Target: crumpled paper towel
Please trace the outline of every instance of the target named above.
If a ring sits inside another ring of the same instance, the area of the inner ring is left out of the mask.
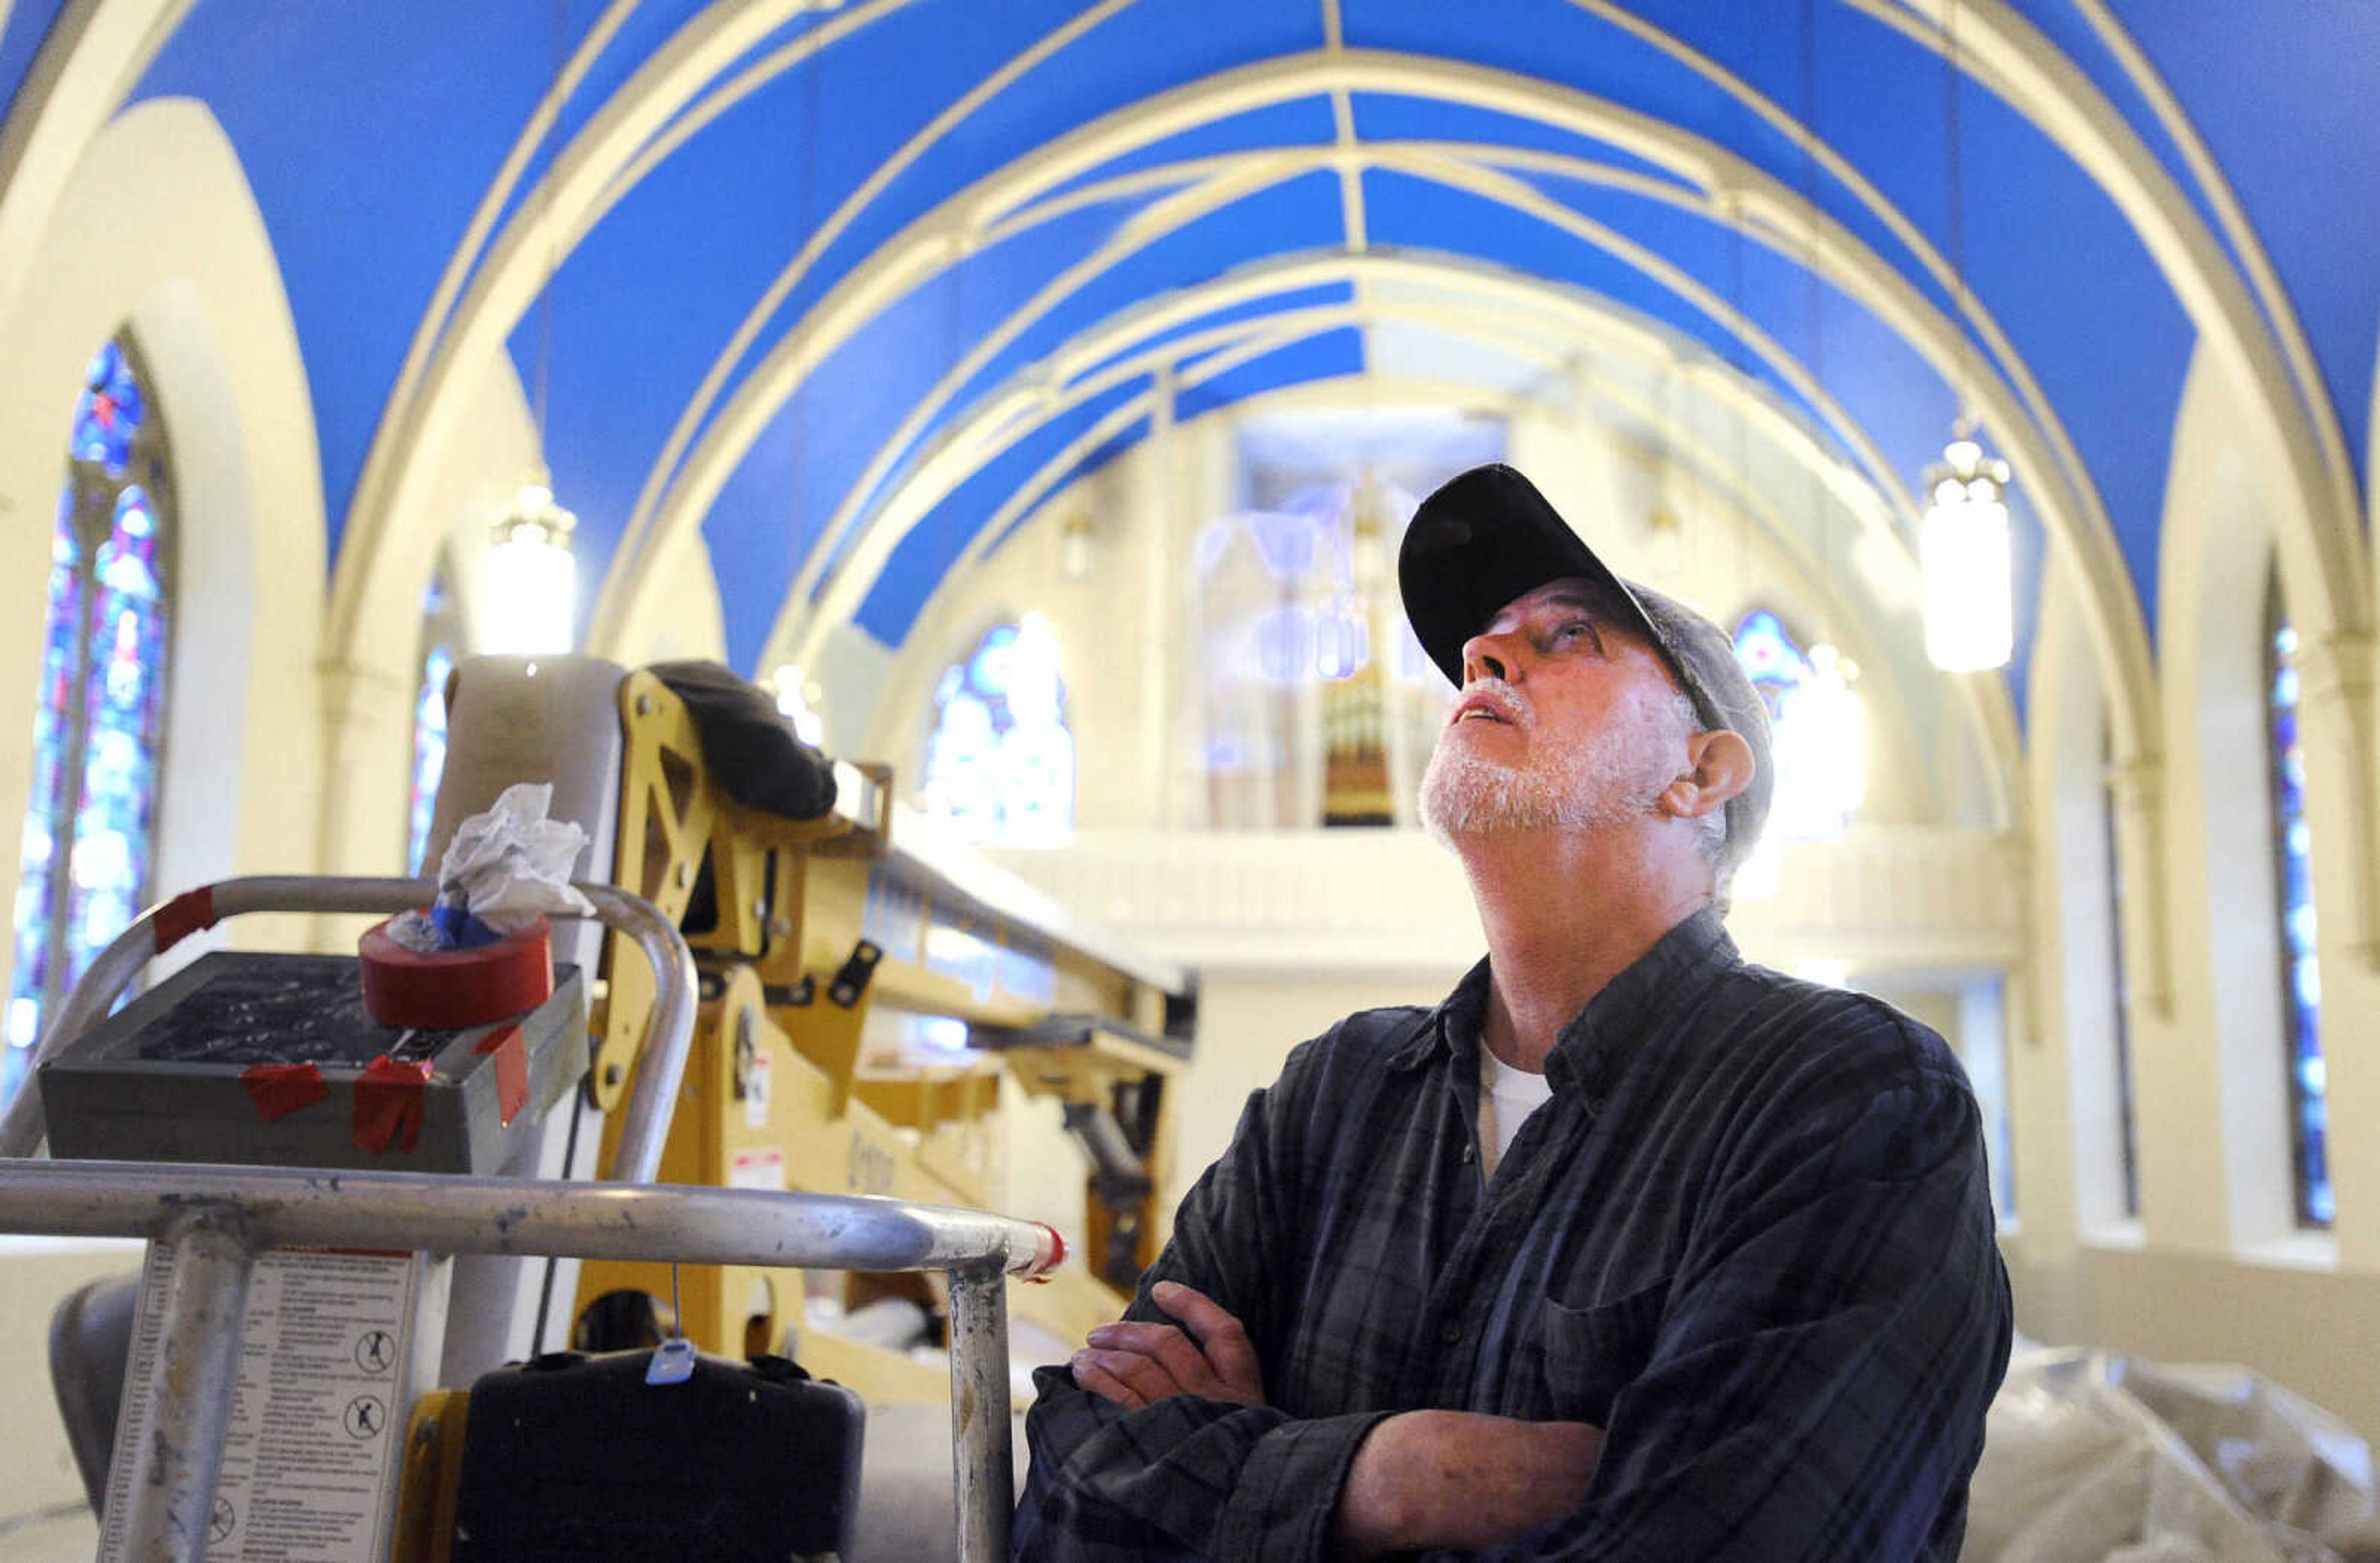
[[[593,915],[594,906],[570,884],[571,868],[589,839],[577,822],[548,819],[552,790],[551,783],[518,783],[505,789],[490,810],[461,821],[441,862],[437,901],[428,914],[409,913],[391,921],[388,936],[401,946],[422,952],[477,947],[520,931],[542,915]]]

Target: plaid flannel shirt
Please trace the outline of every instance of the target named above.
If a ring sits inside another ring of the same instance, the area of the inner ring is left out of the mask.
[[[1552,1091],[1484,1187],[1477,1168],[1477,1050],[1488,975],[1484,961],[1438,1009],[1366,1012],[1293,1051],[1276,1084],[1251,1097],[1230,1148],[1191,1191],[1126,1316],[1165,1323],[1148,1288],[1171,1278],[1204,1290],[1245,1323],[1264,1367],[1268,1405],[1253,1409],[1184,1395],[1130,1412],[1077,1388],[1064,1368],[1042,1368],[1027,1429],[1033,1461],[1014,1532],[1013,1557],[1050,1563],[1155,1559],[1314,1559],[1329,1556],[1338,1496],[1358,1445],[1378,1421],[1402,1409],[1444,1408],[1598,1425],[1608,1436],[1586,1501],[1572,1514],[1484,1557],[1500,1559],[1954,1559],[1964,1530],[1967,1486],[2010,1343],[2010,1298],[1995,1239],[1978,1111],[1960,1065],[1938,1036],[1875,999],[1790,979],[1741,960],[1714,913],[1677,927],[1567,1025],[1546,1066]]]

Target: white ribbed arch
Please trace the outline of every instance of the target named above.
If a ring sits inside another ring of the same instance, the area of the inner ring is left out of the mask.
[[[2251,388],[2260,434],[2286,452],[2305,504],[2279,519],[2293,599],[2341,629],[2363,622],[2362,541],[2340,513],[2352,511],[2352,483],[2310,353],[2261,253],[2194,136],[2178,139],[2254,285],[2244,285],[2203,219],[2095,86],[1999,0],[1961,0],[1961,65],[2058,141],[2128,215],[2196,325]],[[806,7],[794,0],[722,0],[688,23],[595,115],[482,257],[468,241],[457,262],[476,274],[451,316],[427,320],[358,492],[340,561],[332,641],[350,641],[379,527],[403,510],[403,473],[436,465],[421,456],[444,435],[436,408],[457,398],[434,359],[497,351],[543,265],[706,115],[898,6],[899,0],[856,6],[730,78],[742,55]],[[2135,755],[2157,752],[2154,709],[2143,697],[2149,661],[2137,603],[2063,432],[2033,406],[2045,451],[2015,453],[2038,500],[2058,482],[2072,487],[2071,515],[2043,517],[2088,583],[2095,637],[2118,711],[2119,745]],[[1476,67],[1331,49],[1311,58],[1313,90],[1342,104],[1353,90],[1451,96],[1553,123],[1646,154],[1610,124],[1581,125],[1571,112],[1541,112],[1560,91],[1509,76],[1487,97],[1442,90],[1455,78],[1497,79]],[[1601,0],[1572,3],[1664,50],[1806,149],[1938,279],[1946,264],[1875,188],[1773,103],[1661,29]],[[641,506],[622,557],[631,566],[661,531],[695,524],[751,435],[723,426],[765,420],[789,387],[747,406],[733,398],[685,463],[658,462],[648,491],[668,493],[662,505]],[[1215,82],[1160,95],[1129,112],[1139,129],[1055,144],[1110,156],[1185,126],[1184,111]],[[1881,0],[1843,0],[1937,50],[1941,0],[1915,0],[1908,11]],[[2086,12],[2164,121],[2179,112],[2099,5]],[[908,283],[965,255],[974,213],[954,211],[941,243],[922,253]],[[681,431],[702,426],[741,353],[726,353],[680,421]],[[2009,372],[2020,403],[2038,403],[2017,360],[1985,321],[1978,333]],[[1225,74],[1235,90],[1301,67],[1294,59]],[[1760,233],[1759,191],[1738,188],[1749,227]],[[1719,197],[1706,171],[1656,157]],[[1209,99],[1191,120],[1236,111]],[[1790,258],[1797,217],[1776,229]],[[1040,152],[1011,166],[1050,167]],[[1837,282],[1871,309],[1875,298]],[[1057,46],[1054,33],[1029,54]]]

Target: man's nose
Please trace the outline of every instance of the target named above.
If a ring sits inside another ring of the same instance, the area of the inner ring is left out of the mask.
[[[1488,631],[1465,640],[1463,648],[1464,680],[1466,684],[1480,676],[1489,676],[1511,683],[1520,665],[1518,655],[1520,642],[1511,634]]]

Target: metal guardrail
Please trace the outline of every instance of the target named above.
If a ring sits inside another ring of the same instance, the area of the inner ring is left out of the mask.
[[[134,1559],[202,1559],[237,1375],[248,1287],[258,1255],[278,1245],[365,1246],[429,1252],[949,1273],[957,1545],[962,1563],[994,1563],[1006,1557],[1013,1477],[1004,1289],[1008,1274],[1038,1277],[1058,1264],[1063,1248],[1050,1228],[990,1214],[868,1197],[651,1185],[687,1059],[697,1002],[694,961],[677,929],[648,903],[604,885],[581,885],[605,925],[636,939],[655,972],[658,999],[608,1183],[298,1169],[29,1159],[42,1139],[37,1072],[29,1071],[0,1127],[0,1230],[41,1235],[138,1237],[165,1246],[173,1263],[151,1381],[149,1437],[134,1451],[125,1533]],[[435,886],[412,879],[257,876],[202,887],[150,910],[100,953],[43,1034],[34,1065],[101,1017],[150,959],[223,917],[250,912],[375,913],[428,904]]]
[[[390,1247],[420,1251],[949,1273],[955,1501],[960,1563],[998,1563],[1006,1557],[1013,1489],[1005,1289],[1007,1275],[1038,1276],[1055,1266],[1062,1252],[1049,1228],[998,1216],[870,1197],[410,1174],[113,1162],[21,1161],[0,1165],[0,1230],[46,1235],[141,1237],[166,1246],[173,1263],[150,1395],[150,1437],[134,1451],[126,1532],[128,1556],[140,1561],[201,1559],[237,1382],[247,1292],[256,1256],[279,1245]]]

